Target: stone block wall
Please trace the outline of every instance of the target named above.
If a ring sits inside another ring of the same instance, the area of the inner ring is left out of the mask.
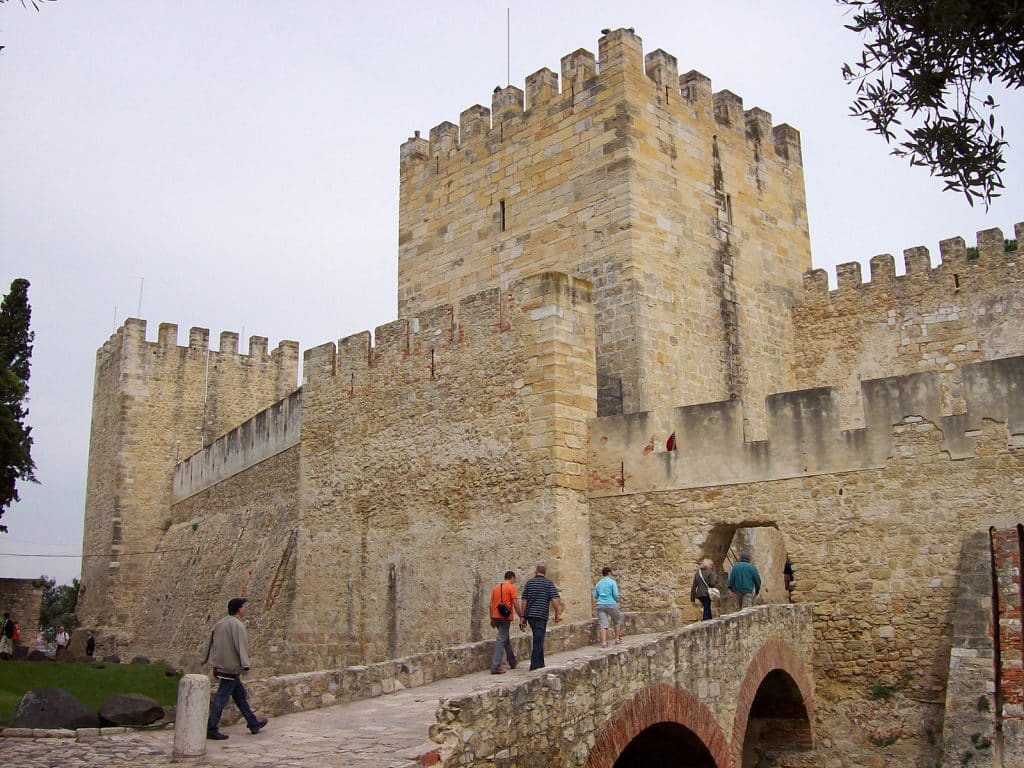
[[[134,609],[144,597],[140,587],[146,583],[155,547],[170,520],[172,473],[176,463],[295,389],[297,377],[297,343],[284,341],[269,355],[265,337],[250,337],[248,355],[238,354],[238,334],[222,332],[219,350],[210,350],[207,329],[191,328],[188,346],[177,346],[177,325],[162,323],[155,343],[146,340],[146,321],[129,319],[97,353],[83,551],[88,555],[84,560],[79,618],[82,625],[96,629],[98,641],[109,635],[109,643],[131,642],[126,633]]]
[[[943,724],[943,750],[946,763],[956,765],[965,762],[972,765],[992,766],[996,755],[993,745],[999,742],[996,724],[997,704],[993,677],[996,663],[993,643],[992,555],[988,531],[976,531],[965,534],[960,560],[956,607],[954,616]]]
[[[791,304],[810,259],[798,132],[787,126],[772,126],[770,114],[756,108],[744,111],[741,99],[725,90],[712,95],[709,79],[693,71],[680,77],[675,58],[659,50],[644,56],[641,39],[630,30],[620,29],[603,34],[597,56],[582,48],[562,58],[561,77],[545,68],[527,78],[525,93],[514,85],[495,91],[490,109],[477,105],[462,112],[459,125],[446,121],[431,129],[428,140],[417,135],[401,146],[399,310],[403,316],[548,268],[580,276],[593,283],[598,329],[597,363],[605,412],[630,412],[668,404],[747,395],[758,404],[769,391],[791,388],[794,380],[786,362],[792,350]]]
[[[900,396],[903,386],[881,387],[892,395],[888,447],[874,464],[812,468],[831,453],[819,446],[819,434],[806,429],[793,444],[807,446],[786,472],[770,473],[772,450],[752,443],[729,454],[745,458],[724,470],[737,473],[725,482],[718,475],[724,463],[714,452],[719,443],[708,432],[690,431],[692,442],[708,447],[703,454],[680,457],[645,454],[646,432],[621,422],[626,470],[628,484],[616,494],[609,486],[591,493],[592,555],[595,562],[618,561],[623,589],[638,599],[635,608],[674,606],[686,612],[693,567],[704,556],[714,556],[737,529],[768,525],[779,530],[796,572],[793,600],[815,603],[816,672],[828,700],[867,698],[873,686],[901,691],[914,700],[944,702],[960,564],[960,543],[965,533],[994,525],[1013,528],[1024,505],[1024,452],[1021,448],[1020,392],[1021,357],[978,365],[964,375],[979,400],[968,399],[967,415],[920,417],[922,399]],[[941,729],[941,707],[923,707],[917,714],[880,714],[876,703],[840,729],[867,751],[875,750],[870,739],[885,740],[895,733],[903,746],[919,737],[917,748],[927,755]],[[856,453],[866,444],[882,443],[842,434],[834,420],[836,444]],[[645,484],[629,483],[630,462],[637,467],[652,461],[652,470],[634,472]],[[591,423],[596,442],[604,436],[607,418]],[[837,725],[853,715],[840,706],[834,710]],[[681,473],[657,469],[678,461]],[[793,425],[818,423],[807,414]],[[696,475],[703,470],[710,483],[702,487]],[[974,379],[984,371],[989,387]]]
[[[593,310],[589,283],[554,272],[517,282],[504,291],[492,290],[377,328],[373,346],[366,332],[309,351],[306,356],[301,447],[301,488],[296,599],[289,623],[291,647],[303,649],[302,669],[329,668],[380,660],[483,638],[489,631],[487,603],[491,589],[509,567],[524,577],[543,561],[565,596],[569,620],[590,616],[589,530],[583,469],[587,420],[596,413]]]
[[[977,233],[977,257],[969,257],[964,239],[957,237],[940,242],[941,263],[932,267],[927,247],[916,247],[904,251],[905,274],[896,276],[893,256],[885,254],[872,258],[870,280],[863,283],[859,263],[838,265],[838,289],[829,292],[826,273],[819,269],[805,275],[802,299],[792,314],[797,336],[793,365],[797,388],[835,386],[850,426],[858,426],[860,386],[862,380],[919,372],[936,372],[940,377],[944,411],[953,412],[963,410],[965,394],[961,370],[969,363],[1024,354],[1024,250],[1007,250],[1002,230],[990,229]],[[1024,236],[1024,222],[1014,227],[1018,244]]]
[[[194,671],[199,671],[213,624],[227,613],[227,602],[238,595],[249,598],[246,616],[254,675],[292,669],[294,649],[286,643],[286,622],[294,597],[298,531],[299,450],[297,446],[276,455],[172,506],[168,527],[159,540],[159,553],[148,559],[146,577],[137,593],[145,595],[134,605],[127,626],[132,654],[139,653]],[[98,637],[98,649],[104,653],[118,649],[108,637]]]
[[[998,622],[994,629],[998,632],[998,655],[996,705],[995,712],[1001,733],[1001,755],[1004,765],[1024,765],[1024,665],[1024,633],[1022,629],[1022,598],[1024,594],[1024,522],[1013,528],[990,531],[992,552],[993,580],[996,596]]]
[[[35,579],[0,578],[0,621],[4,612],[10,613],[12,618],[21,628],[21,645],[31,646],[40,630],[39,624],[42,590]]]

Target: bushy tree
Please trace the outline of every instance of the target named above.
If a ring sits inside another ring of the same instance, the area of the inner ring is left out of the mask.
[[[945,188],[962,192],[970,204],[979,199],[987,206],[1003,187],[1005,133],[996,120],[997,105],[992,92],[994,85],[1016,90],[1024,84],[1024,3],[1013,0],[837,0],[853,10],[853,23],[846,26],[866,39],[860,60],[843,68],[844,79],[857,85],[857,95],[850,112],[868,123],[870,129],[893,145],[892,154],[909,158],[911,165],[928,167],[932,174],[945,179]]]
[[[73,579],[71,585],[56,585],[55,580],[43,574],[35,584],[44,588],[41,602],[40,613],[40,627],[46,640],[53,641],[58,627],[62,626],[70,633],[73,628],[77,626],[76,611],[80,588],[80,582],[78,578]]]
[[[30,329],[31,310],[28,300],[29,281],[19,278],[11,282],[10,291],[0,304],[0,518],[11,504],[19,500],[17,481],[35,481],[35,466],[31,456],[32,439],[30,427],[25,423],[28,413],[26,405],[34,334]],[[6,526],[0,525],[0,532],[7,532]]]

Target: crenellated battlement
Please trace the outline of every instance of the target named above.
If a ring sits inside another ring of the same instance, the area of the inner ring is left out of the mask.
[[[400,147],[400,155],[403,171],[411,164],[432,161],[438,166],[472,145],[500,143],[529,132],[542,131],[561,115],[591,105],[595,93],[608,87],[625,72],[645,74],[653,96],[666,105],[672,102],[686,106],[693,116],[710,115],[721,129],[731,129],[745,134],[750,143],[769,142],[782,160],[799,164],[801,160],[799,132],[787,124],[772,125],[771,114],[757,107],[744,111],[742,98],[726,89],[713,93],[709,77],[692,70],[680,76],[676,57],[660,49],[643,54],[642,41],[630,28],[607,31],[599,40],[600,57],[582,48],[563,56],[560,63],[561,76],[548,68],[543,68],[526,77],[524,90],[515,86],[496,87],[492,95],[490,108],[477,104],[461,113],[458,125],[447,120],[429,129],[429,139],[423,139],[418,131]]]
[[[814,303],[841,301],[879,291],[889,293],[906,285],[924,282],[942,282],[946,277],[950,294],[966,289],[970,286],[968,270],[974,275],[988,273],[999,279],[1008,274],[1020,277],[1024,266],[1019,251],[1006,249],[1003,231],[999,227],[976,232],[976,255],[969,253],[964,238],[955,237],[939,241],[940,262],[933,266],[928,248],[919,246],[904,250],[905,275],[896,275],[894,258],[890,253],[871,257],[869,280],[863,280],[861,264],[857,262],[842,263],[836,266],[837,289],[829,291],[828,276],[824,269],[814,269],[803,276],[805,302]],[[1015,238],[1019,244],[1024,236],[1024,222],[1014,225]]]
[[[943,400],[939,374],[923,373],[862,381],[863,428],[844,430],[838,390],[826,387],[774,394],[766,398],[767,440],[753,441],[745,439],[743,402],[734,400],[680,407],[666,413],[644,412],[591,420],[590,485],[592,496],[756,482],[883,467],[894,455],[893,426],[928,423],[940,429],[942,446],[952,460],[972,458],[985,420],[1006,424],[1008,443],[1024,449],[1024,357],[1012,357],[963,366],[966,407],[965,413],[947,413]],[[674,435],[671,449],[667,440]]]
[[[220,334],[218,349],[210,350],[210,329],[198,327],[189,328],[187,345],[178,345],[179,328],[175,323],[159,323],[156,341],[146,341],[147,320],[128,318],[110,337],[97,352],[97,363],[103,363],[115,355],[120,355],[126,344],[140,350],[147,350],[155,354],[168,353],[172,350],[188,354],[211,352],[227,358],[237,359],[240,363],[273,361],[284,362],[298,360],[299,342],[282,340],[275,349],[268,354],[268,337],[254,335],[249,337],[247,354],[239,354],[239,336],[238,332],[224,331]]]
[[[456,304],[445,304],[419,313],[410,318],[402,318],[377,327],[373,332],[364,331],[306,350],[304,357],[304,370],[307,381],[335,378],[341,383],[347,383],[347,376],[404,362],[413,357],[421,358],[423,365],[420,377],[433,378],[437,373],[437,354],[455,344],[465,343],[468,336],[478,340],[483,333],[498,334],[508,329],[508,315],[511,304],[515,301],[516,287],[505,289],[489,289],[464,298]],[[589,286],[583,281],[576,280],[576,290],[586,290],[589,301]]]

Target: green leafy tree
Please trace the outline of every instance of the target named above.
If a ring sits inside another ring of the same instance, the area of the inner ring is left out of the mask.
[[[53,641],[58,627],[62,626],[70,633],[77,625],[76,611],[80,588],[80,582],[78,578],[73,579],[71,585],[56,585],[55,580],[43,574],[34,584],[43,587],[43,592],[40,610],[40,627],[47,641]]]
[[[29,412],[26,407],[34,333],[30,329],[31,310],[28,300],[29,281],[19,278],[11,282],[10,291],[0,304],[0,518],[11,504],[19,500],[17,480],[36,482],[34,472],[35,466],[31,456],[32,440],[30,428],[25,422]],[[6,526],[0,525],[0,532],[7,532]]]
[[[857,94],[850,111],[893,146],[893,155],[909,158],[911,165],[928,167],[932,174],[945,180],[945,189],[962,192],[971,205],[978,199],[988,206],[1003,187],[1005,133],[996,120],[997,104],[992,92],[997,86],[1015,90],[1024,85],[1024,3],[1011,0],[837,0],[853,10],[853,22],[846,27],[866,38],[860,61],[842,67],[845,81],[857,84]]]

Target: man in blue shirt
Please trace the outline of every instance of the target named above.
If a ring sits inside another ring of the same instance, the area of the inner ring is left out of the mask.
[[[728,580],[728,588],[730,593],[736,595],[740,610],[754,605],[754,596],[760,593],[761,581],[757,568],[750,562],[750,556],[746,551],[740,554],[740,560],[731,568]]]
[[[521,595],[524,621],[530,625],[532,633],[531,671],[545,666],[544,657],[544,644],[550,608],[554,610],[554,623],[560,623],[562,610],[559,592],[555,586],[546,576],[546,565],[541,564],[536,567],[535,576],[527,582]],[[521,621],[520,628],[525,629]]]
[[[602,569],[602,577],[595,586],[593,592],[599,625],[599,635],[602,649],[608,647],[607,636],[609,624],[614,624],[616,645],[621,643],[621,614],[618,604],[620,596],[618,586],[613,577],[612,568],[607,566]]]

